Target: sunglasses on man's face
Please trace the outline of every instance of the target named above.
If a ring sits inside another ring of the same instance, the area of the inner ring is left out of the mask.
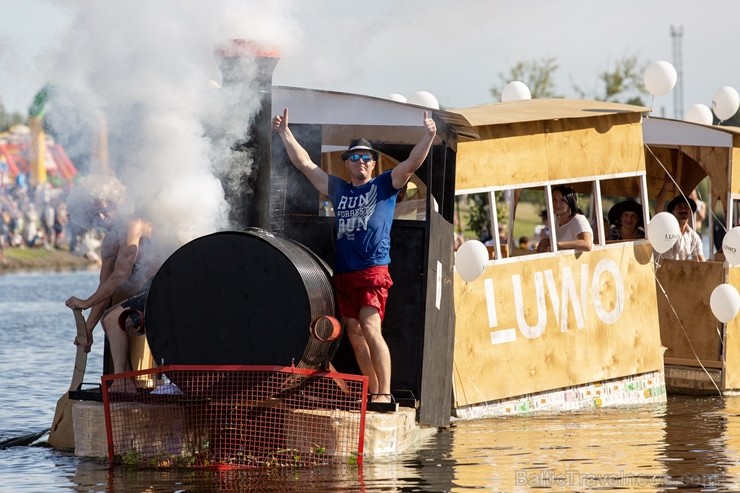
[[[346,158],[348,159],[352,162],[357,162],[361,160],[365,163],[369,162],[373,160],[373,156],[369,153],[363,154],[354,153],[356,154],[351,154]]]

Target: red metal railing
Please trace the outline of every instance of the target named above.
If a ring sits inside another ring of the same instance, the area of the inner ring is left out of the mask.
[[[102,383],[109,457],[112,464],[120,463],[146,467],[303,467],[327,464],[360,463],[363,455],[367,384],[367,377],[289,367],[257,366],[202,366],[170,365],[148,370],[103,376]]]

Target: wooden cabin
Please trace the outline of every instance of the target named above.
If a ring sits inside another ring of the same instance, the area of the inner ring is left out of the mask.
[[[709,300],[714,289],[725,282],[740,287],[740,269],[725,262],[721,251],[722,233],[737,225],[740,209],[740,173],[735,173],[734,164],[740,164],[740,128],[696,124],[688,122],[661,118],[648,118],[643,125],[650,195],[656,196],[663,185],[667,172],[674,179],[669,184],[668,200],[681,193],[688,195],[704,180],[708,178],[708,197],[701,197],[707,205],[706,227],[702,234],[708,238],[709,249],[706,262],[667,260],[660,262],[656,275],[661,337],[666,348],[665,359],[666,383],[669,392],[697,394],[722,394],[740,390],[740,322],[735,318],[726,324],[719,322],[712,312]],[[723,211],[724,215],[714,216],[709,210]]]
[[[482,106],[452,111],[466,119],[479,135],[474,139],[461,137],[458,142],[455,187],[460,223],[466,222],[466,207],[476,204],[489,212],[488,231],[504,231],[489,240],[492,257],[481,277],[467,283],[456,274],[454,304],[456,321],[453,380],[453,414],[464,418],[625,405],[665,401],[662,346],[661,342],[651,246],[647,240],[608,242],[605,220],[610,206],[629,197],[643,204],[643,218],[648,218],[646,173],[642,123],[646,108],[605,102],[558,100],[528,100]],[[552,189],[563,183],[575,188],[579,196],[578,204],[593,225],[595,245],[590,253],[567,250],[543,253],[519,250],[514,243],[514,230],[532,217],[532,209],[545,209],[550,224],[554,224]]]

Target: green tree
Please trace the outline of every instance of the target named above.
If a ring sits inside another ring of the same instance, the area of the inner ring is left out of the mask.
[[[727,120],[722,122],[720,126],[732,126],[736,127],[740,126],[740,111],[738,111],[732,117]],[[713,115],[713,125],[720,125],[719,119]]]
[[[555,58],[552,57],[539,60],[534,60],[520,61],[511,68],[508,74],[503,73],[499,73],[500,83],[492,86],[490,90],[493,97],[499,100],[503,90],[509,82],[518,80],[526,84],[530,91],[532,98],[556,98],[561,97],[556,93],[555,88],[554,74],[559,68]]]
[[[467,199],[468,215],[467,221],[464,229],[474,233],[476,237],[482,240],[488,239],[494,234],[491,230],[492,224],[490,212],[491,210],[489,199],[489,193],[482,193],[470,194]],[[505,200],[503,192],[496,192],[496,203],[497,219],[500,225],[508,221],[508,215],[509,207]],[[456,199],[458,211],[462,205],[459,195]]]
[[[642,97],[648,94],[643,81],[643,75],[646,67],[634,54],[623,58],[617,59],[612,69],[598,73],[597,82],[600,87],[592,91],[587,91],[576,85],[572,86],[579,98],[626,103],[627,104],[644,105]]]
[[[8,113],[5,108],[2,102],[0,100],[0,131],[7,131],[11,127],[16,124],[23,123],[25,120],[23,116],[19,113]]]

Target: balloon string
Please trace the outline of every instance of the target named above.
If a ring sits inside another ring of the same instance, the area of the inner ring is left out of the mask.
[[[656,285],[657,284],[668,303],[681,329],[696,360],[711,382],[717,391],[720,398],[722,398],[723,394],[709,372],[702,363],[692,344],[688,334],[682,322],[662,285],[655,274]]]
[[[725,233],[729,232],[728,231],[726,226],[724,222],[720,221],[720,220],[716,214],[714,213],[713,208],[710,203],[710,205],[706,208],[708,210],[714,220],[714,223],[718,224],[721,226]],[[700,200],[704,200],[699,190],[697,188],[697,195]]]
[[[658,157],[652,150],[648,144],[645,144],[646,149],[650,152],[651,156],[655,159],[666,174],[670,179],[683,198],[688,202],[688,198],[678,184],[674,179],[666,167]],[[711,206],[708,209],[716,221],[721,225],[725,232],[727,232],[727,228],[723,222],[719,221],[718,217],[714,213]]]

